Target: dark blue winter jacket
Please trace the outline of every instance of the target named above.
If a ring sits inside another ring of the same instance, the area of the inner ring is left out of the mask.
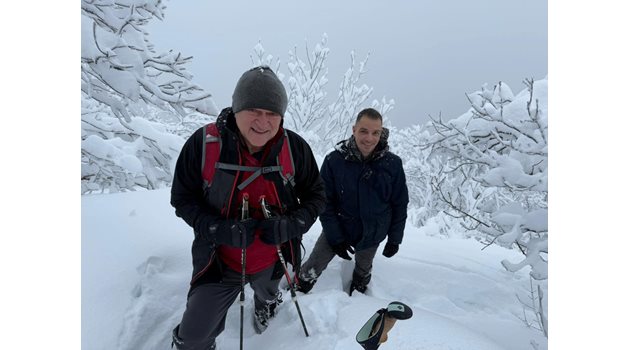
[[[320,173],[324,182],[327,200],[325,212],[320,215],[320,220],[329,245],[334,245],[346,241],[360,251],[377,245],[387,237],[390,243],[401,244],[407,215],[408,192],[401,158],[387,150],[386,139],[373,152],[381,152],[378,157],[364,160],[350,154],[347,147],[339,147],[327,155],[322,165]]]

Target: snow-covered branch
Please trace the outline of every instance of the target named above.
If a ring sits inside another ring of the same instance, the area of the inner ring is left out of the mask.
[[[111,107],[114,114],[129,121],[130,115],[129,110],[135,107],[143,108],[145,104],[151,104],[157,108],[184,115],[195,112],[211,115],[216,115],[218,111],[211,99],[211,95],[198,86],[190,82],[191,76],[185,69],[184,65],[192,58],[170,52],[159,54],[153,52],[144,27],[154,17],[161,19],[164,7],[161,0],[132,1],[124,0],[113,2],[105,0],[82,1],[82,36],[81,57],[82,79],[82,90],[87,98],[93,98]]]
[[[523,316],[519,318],[526,326],[537,330],[543,333],[547,338],[548,336],[547,305],[546,293],[543,289],[547,290],[547,285],[546,281],[536,281],[532,278],[530,278],[529,292],[527,296],[527,300],[523,300],[517,293],[517,297],[523,308]],[[534,314],[534,317],[528,317],[528,314]]]

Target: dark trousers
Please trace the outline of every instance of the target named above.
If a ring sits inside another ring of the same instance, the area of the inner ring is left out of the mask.
[[[179,338],[183,341],[183,345],[179,345],[177,349],[186,350],[207,350],[215,342],[215,338],[224,330],[227,311],[236,299],[240,292],[241,274],[225,266],[222,281],[217,283],[207,283],[194,287],[189,294],[186,307],[178,331]],[[275,298],[277,293],[280,279],[272,279],[274,265],[267,269],[255,274],[246,276],[246,280],[254,291],[255,308],[259,308]]]
[[[336,255],[329,244],[323,232],[318,238],[312,251],[308,259],[301,267],[300,278],[306,281],[316,280],[326,268],[329,263]],[[355,265],[353,273],[353,279],[365,280],[370,278],[374,259],[378,245],[370,248],[358,251],[354,255]]]

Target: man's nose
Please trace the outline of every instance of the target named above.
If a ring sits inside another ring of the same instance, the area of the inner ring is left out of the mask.
[[[271,119],[270,116],[264,113],[259,113],[255,116],[254,120],[261,121],[261,122],[265,122]]]

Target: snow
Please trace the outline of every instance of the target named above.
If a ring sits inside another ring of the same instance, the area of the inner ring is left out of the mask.
[[[81,57],[94,59],[101,54],[96,45],[94,40],[93,25],[93,21],[85,16],[81,16]]]
[[[379,349],[502,349],[519,350],[532,349],[532,340],[543,350],[547,343],[541,332],[527,327],[520,319],[524,309],[515,296],[525,297],[529,292],[528,267],[515,273],[507,272],[500,264],[501,260],[521,261],[522,253],[492,245],[481,251],[482,246],[475,240],[432,235],[433,225],[421,228],[411,226],[409,221],[399,253],[389,260],[378,253],[374,261],[373,276],[367,295],[357,294],[351,297],[341,289],[349,284],[353,264],[335,257],[309,295],[298,293],[298,299],[310,336],[305,337],[289,293],[284,291],[284,301],[277,316],[263,335],[256,335],[251,325],[253,311],[252,290],[247,287],[245,348],[292,350],[299,346],[301,350],[318,349],[362,349],[355,341],[355,335],[364,323],[377,310],[397,299],[413,308],[414,315],[411,319],[397,322],[388,339]],[[185,304],[191,270],[190,244],[193,237],[192,231],[175,213],[169,202],[169,188],[151,191],[141,191],[102,195],[84,195],[81,202],[82,256],[81,286],[82,298],[82,349],[104,349],[170,349],[170,331],[180,320]],[[236,302],[229,310],[225,330],[217,339],[218,349],[236,349],[239,342],[239,306]],[[322,228],[318,221],[304,237],[308,255]]]

